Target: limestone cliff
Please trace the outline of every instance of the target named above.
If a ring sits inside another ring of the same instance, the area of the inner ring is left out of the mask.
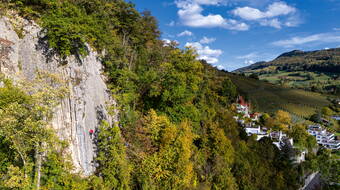
[[[43,39],[41,28],[33,22],[22,19],[18,17],[13,18],[3,17],[0,20],[0,67],[1,73],[13,78],[19,71],[28,80],[34,78],[35,74],[37,70],[44,70],[53,73],[58,73],[63,79],[67,80],[70,93],[67,96],[56,109],[52,123],[60,138],[69,141],[70,145],[69,149],[75,166],[77,171],[81,172],[85,175],[89,175],[94,172],[95,167],[93,161],[96,149],[94,141],[91,137],[89,131],[91,129],[95,131],[98,127],[100,121],[104,119],[111,123],[116,119],[108,114],[107,105],[115,103],[110,98],[105,82],[105,78],[101,74],[102,65],[98,59],[96,52],[90,50],[88,55],[84,58],[78,58],[71,56],[66,59],[67,64],[59,62],[61,59],[53,53],[53,50],[49,49]],[[20,27],[20,34],[18,35],[18,27]]]

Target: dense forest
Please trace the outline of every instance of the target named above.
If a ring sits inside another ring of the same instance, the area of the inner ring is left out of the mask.
[[[322,166],[326,167],[329,153],[325,151],[320,152],[321,157],[305,162],[305,166],[294,164],[290,158],[291,151],[287,150],[279,151],[270,139],[265,138],[258,142],[252,137],[248,137],[233,119],[233,111],[231,103],[235,102],[238,93],[235,86],[224,72],[220,71],[208,64],[204,60],[198,61],[196,52],[191,49],[179,49],[175,43],[165,44],[161,39],[156,19],[147,11],[140,13],[135,9],[133,4],[120,0],[1,0],[0,14],[6,15],[9,9],[22,17],[36,21],[43,29],[45,35],[43,39],[60,59],[61,64],[67,64],[65,57],[72,55],[81,58],[87,55],[89,45],[101,54],[99,58],[104,66],[112,96],[118,101],[119,122],[111,126],[104,120],[96,135],[98,150],[96,159],[97,169],[94,175],[87,177],[72,172],[72,165],[65,151],[68,142],[59,141],[49,124],[53,108],[67,91],[61,79],[42,72],[36,80],[29,82],[16,84],[1,76],[0,99],[0,189],[140,189],[208,189],[281,190],[298,189],[302,183],[302,177],[307,168],[317,169]],[[307,134],[298,130],[293,134],[304,139]],[[273,125],[282,126],[279,119],[273,119]],[[17,28],[19,37],[22,30]]]

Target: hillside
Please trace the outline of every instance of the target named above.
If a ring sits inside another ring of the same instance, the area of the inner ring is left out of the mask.
[[[307,52],[296,50],[282,54],[272,61],[266,62],[259,62],[249,66],[233,71],[237,73],[245,73],[246,75],[257,74],[261,80],[264,80],[274,84],[278,84],[286,86],[325,93],[335,94],[339,95],[340,91],[340,48],[324,50]]]
[[[308,117],[315,113],[317,110],[321,110],[322,107],[329,105],[329,100],[328,102],[327,97],[318,93],[312,92],[296,89],[288,88],[262,81],[239,75],[231,73],[229,73],[228,76],[237,87],[241,94],[245,95],[245,97],[251,101],[251,103],[255,110],[263,112],[273,113],[279,109],[285,110],[297,116],[302,117]]]
[[[92,189],[97,190],[120,189],[228,189],[232,190],[241,189],[297,189],[301,184],[302,173],[296,170],[296,165],[290,162],[287,152],[279,151],[270,138],[259,142],[246,136],[234,119],[231,104],[236,101],[237,91],[235,86],[224,72],[220,71],[203,61],[198,61],[196,52],[191,49],[181,49],[173,44],[166,44],[161,40],[157,20],[147,11],[141,13],[136,10],[133,4],[122,0],[0,0],[0,62],[1,66],[0,91],[0,189],[58,189],[75,190]],[[41,72],[51,77],[44,78]]]

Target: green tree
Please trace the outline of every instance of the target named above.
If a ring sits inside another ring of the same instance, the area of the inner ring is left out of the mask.
[[[333,112],[329,107],[323,107],[321,111],[321,113],[325,116],[330,116],[334,113]]]
[[[326,183],[331,183],[331,182],[335,183],[339,183],[340,181],[340,169],[339,171],[340,165],[340,161],[335,159],[331,158],[331,153],[329,150],[325,149],[320,149],[317,154],[317,158],[319,169],[320,170],[322,179],[325,180]]]
[[[309,135],[307,131],[305,126],[301,124],[296,124],[298,125],[294,125],[290,131],[290,135],[294,140],[294,142],[295,146],[299,146],[302,150],[303,149],[307,148],[308,150],[312,150],[313,147],[314,149],[317,145],[316,141],[314,137]]]
[[[98,145],[98,155],[96,159],[98,163],[97,171],[97,175],[103,178],[105,189],[130,189],[130,177],[131,167],[127,160],[126,149],[120,130],[118,126],[110,126],[107,122],[103,121],[103,122],[99,129],[97,147]]]

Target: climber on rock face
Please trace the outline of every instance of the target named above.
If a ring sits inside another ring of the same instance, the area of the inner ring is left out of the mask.
[[[94,131],[93,129],[90,129],[89,132],[91,138],[92,138]]]

